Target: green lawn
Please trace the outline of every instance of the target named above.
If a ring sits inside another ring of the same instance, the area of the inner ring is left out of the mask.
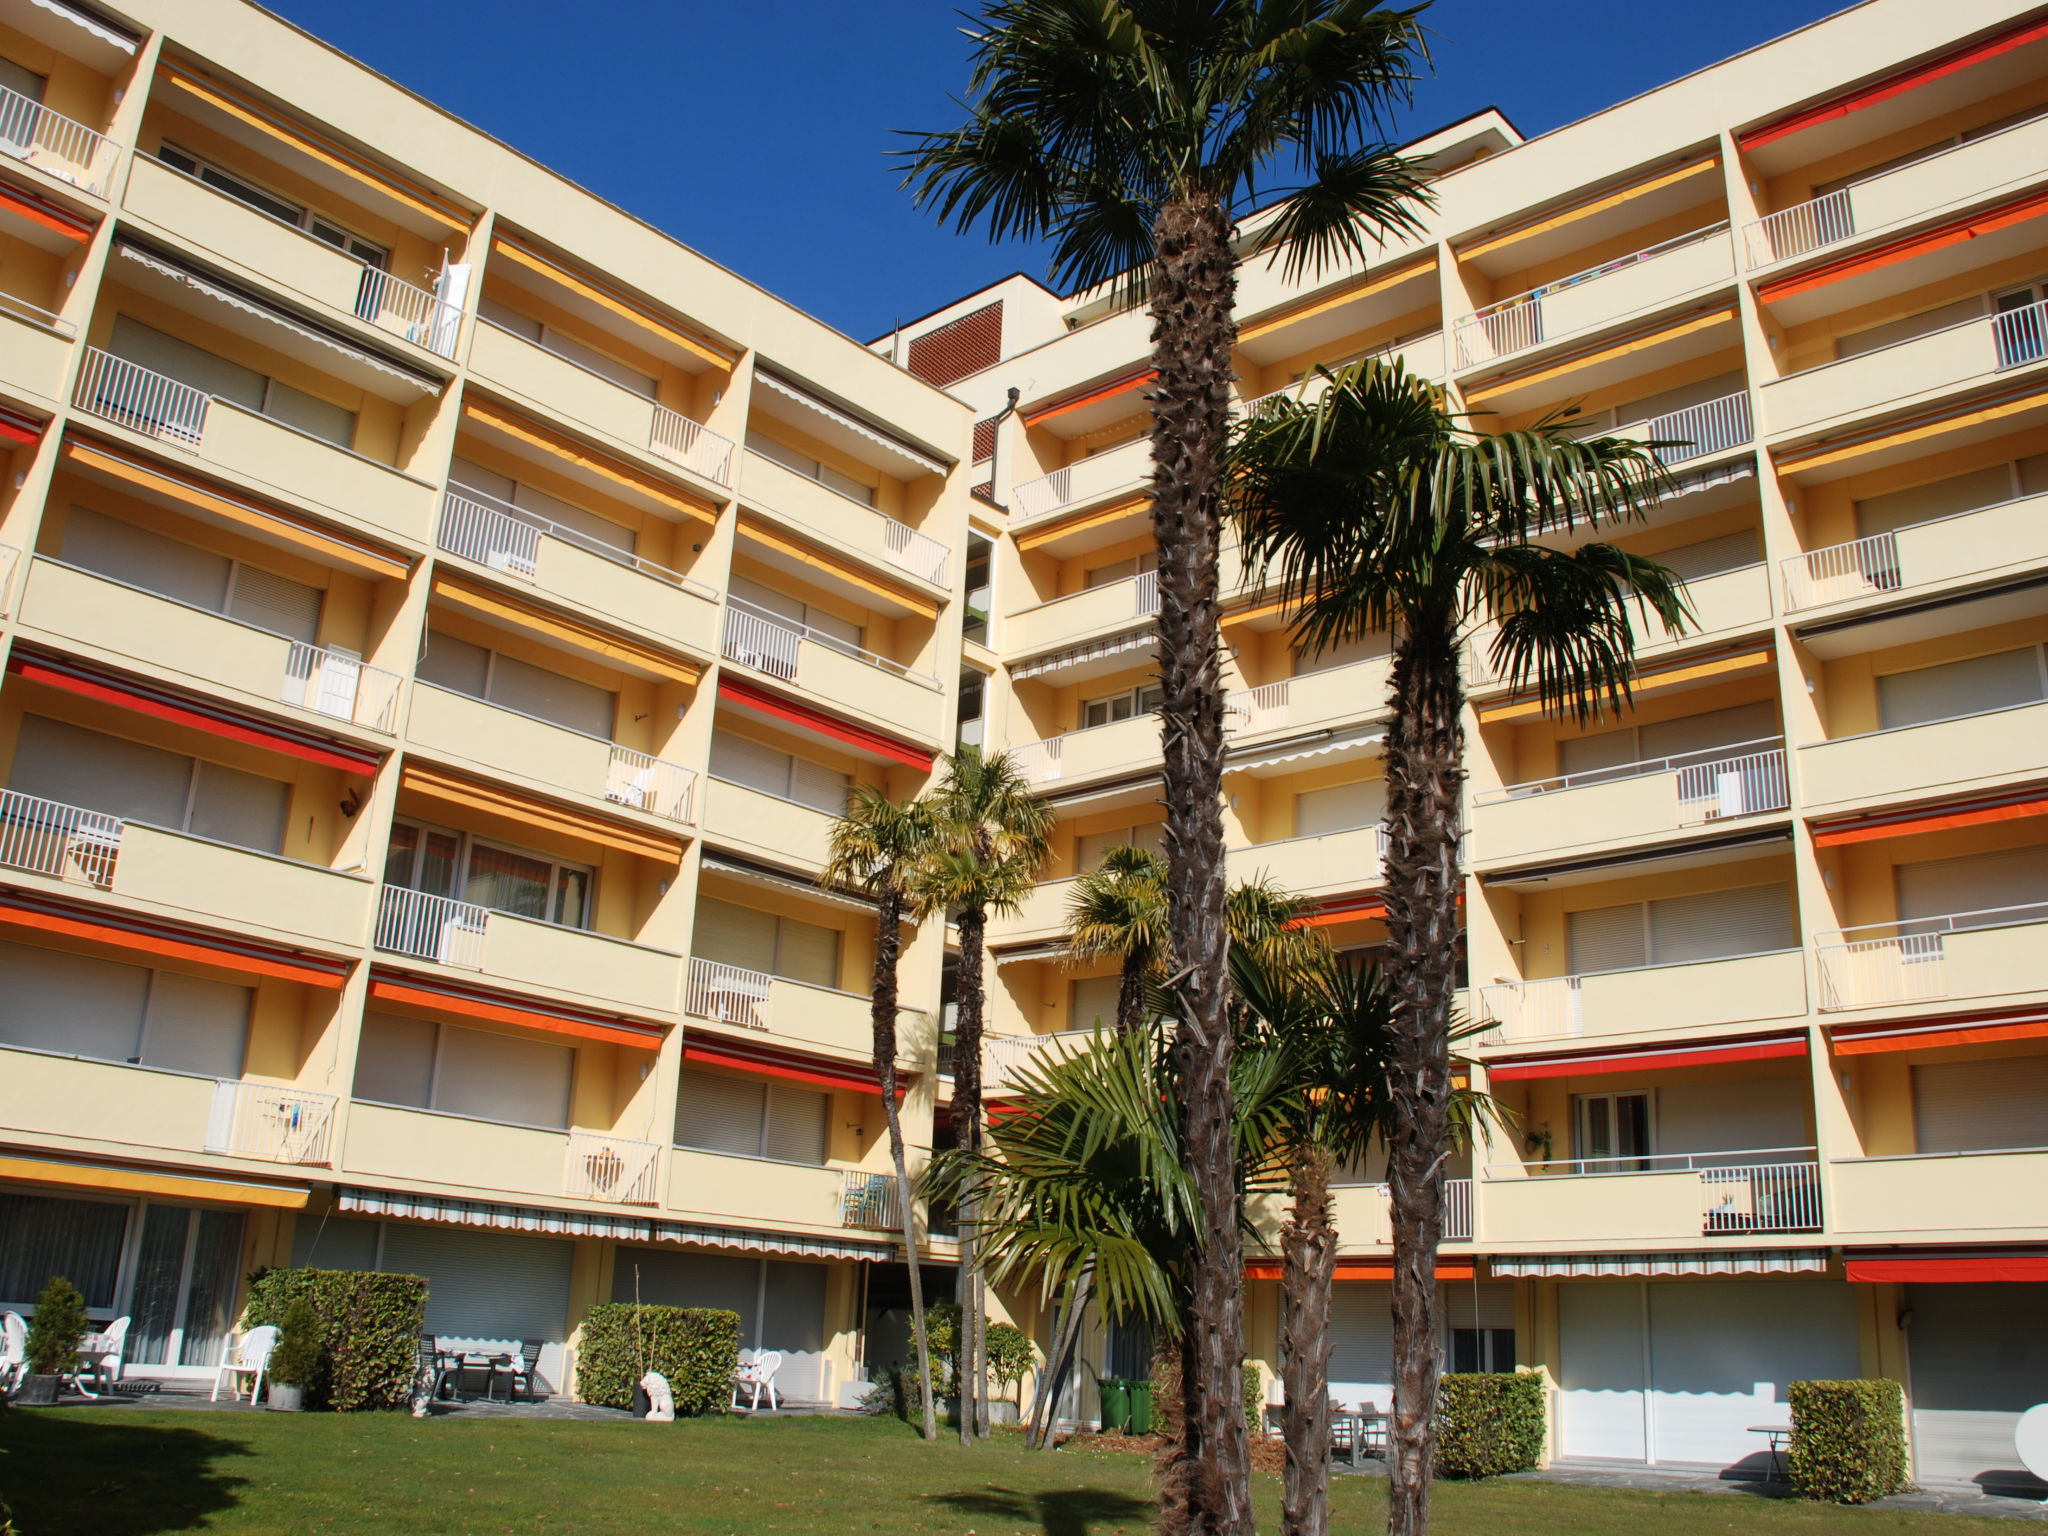
[[[900,1423],[853,1419],[709,1420],[662,1425],[492,1419],[417,1421],[403,1415],[297,1416],[83,1408],[0,1412],[0,1481],[22,1536],[142,1536],[190,1530],[286,1536],[365,1532],[608,1536],[879,1532],[975,1532],[979,1536],[1135,1536],[1149,1528],[1148,1465],[1136,1456],[1083,1448],[1033,1455],[1011,1434],[968,1452],[953,1442],[926,1448]],[[1717,1532],[2012,1534],[2008,1522],[1814,1506],[1738,1496],[1640,1493],[1523,1482],[1443,1486],[1436,1529],[1444,1536],[1533,1536],[1605,1532],[1675,1536]],[[1378,1530],[1384,1508],[1377,1480],[1339,1477],[1333,1498],[1336,1532]],[[1260,1478],[1265,1529],[1275,1529],[1275,1478]]]

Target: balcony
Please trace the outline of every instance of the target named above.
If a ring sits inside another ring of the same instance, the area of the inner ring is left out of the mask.
[[[2048,935],[2048,904],[2035,904],[1868,925],[1815,935],[1821,1011],[1832,1012],[2041,991],[2048,986],[2040,965],[2043,941]]]
[[[1663,1034],[1803,1016],[1807,1010],[1803,955],[1796,949],[1689,962],[1486,985],[1473,988],[1468,1013],[1473,1022],[1491,1025],[1482,1043],[1494,1045],[1569,1038],[1653,1032]]]
[[[1784,810],[1789,806],[1789,784],[1782,738],[1769,738],[1504,787],[1475,795],[1473,827],[1489,862],[1596,844],[1627,844],[1698,826]]]
[[[1354,1185],[1338,1184],[1332,1191],[1334,1222],[1344,1248],[1392,1246],[1392,1224],[1387,1183]],[[1468,1178],[1448,1178],[1444,1180],[1442,1215],[1442,1240],[1448,1243],[1473,1241],[1473,1181]]]
[[[1159,612],[1157,572],[1147,571],[1126,579],[1106,583],[1008,614],[1003,625],[1003,649],[1013,653],[1029,653],[1078,642],[1124,628]]]
[[[1261,843],[1229,849],[1226,856],[1229,876],[1233,881],[1265,875],[1291,894],[1314,895],[1370,889],[1382,883],[1382,828],[1372,825],[1309,836]]]
[[[713,778],[707,787],[704,825],[707,836],[723,844],[739,844],[756,848],[814,871],[822,869],[830,854],[829,841],[833,818],[823,811],[724,779]]]
[[[69,650],[107,656],[205,681],[210,687],[269,709],[285,704],[386,736],[395,733],[400,677],[365,663],[351,653],[313,646],[41,556],[32,560],[21,603],[21,626],[63,640]]]
[[[122,199],[124,210],[177,235],[203,231],[209,251],[277,283],[327,309],[355,319],[446,358],[454,358],[462,313],[430,291],[399,279],[290,224],[150,156],[135,156]]]
[[[2048,704],[2038,703],[1811,743],[1797,750],[1803,804],[1817,808],[1858,801],[1901,799],[1922,795],[1933,787],[1994,782],[2038,773],[2048,760]]]
[[[1490,1244],[1536,1247],[1553,1246],[1562,1232],[1576,1241],[1631,1243],[1815,1232],[1823,1228],[1820,1174],[1813,1147],[1799,1147],[1488,1166],[1482,1198],[1484,1239]]]
[[[1147,486],[1152,470],[1150,438],[1142,438],[1015,485],[1010,496],[1016,528],[1057,514],[1077,510],[1120,495],[1139,495]]]
[[[670,1155],[671,1170],[665,1204],[669,1211],[736,1221],[755,1228],[765,1223],[778,1227],[844,1230],[844,1171],[835,1167],[740,1156],[677,1146]]]
[[[94,196],[106,196],[108,178],[119,156],[120,146],[97,132],[9,88],[0,85],[0,152]]]
[[[934,741],[939,737],[940,684],[935,677],[728,596],[721,653],[725,659],[784,682],[793,683],[838,709],[854,712],[882,723],[886,728]]]
[[[1795,612],[1926,587],[2011,566],[2031,566],[2048,560],[2048,496],[2035,495],[1995,504],[1787,558],[1781,562],[1786,609]]]
[[[875,565],[898,569],[935,588],[946,586],[951,555],[948,546],[858,501],[760,454],[749,452],[746,456],[742,494],[748,506],[756,507],[835,548]]]
[[[608,1204],[648,1207],[658,1204],[660,1148],[653,1143],[581,1130],[562,1131],[500,1123],[426,1110],[358,1100],[351,1106],[343,1167],[346,1172],[554,1199],[565,1198]]]
[[[820,987],[695,956],[688,962],[688,980],[683,1012],[693,1016],[819,1046],[837,1055],[871,1059],[873,1039],[872,1004],[868,995]],[[899,1059],[908,1065],[918,1063],[931,1048],[930,1015],[915,1008],[899,1008]]]
[[[2048,301],[1976,319],[1771,381],[1760,388],[1766,430],[1774,436],[1806,431],[1834,421],[1929,400],[1972,385],[1992,382],[2010,372],[2048,360]]]
[[[2048,1228],[2048,1153],[2037,1148],[1835,1159],[1829,1164],[1834,1232],[1842,1234],[1943,1233],[2002,1240]]]
[[[556,417],[577,423],[640,453],[660,458],[722,488],[732,483],[734,446],[731,440],[528,339],[481,319],[473,327],[468,363],[471,370]]]
[[[205,1139],[206,1152],[286,1164],[320,1166],[329,1165],[337,1095],[314,1090],[242,1080],[216,1080]]]
[[[1749,392],[1740,392],[1615,428],[1613,436],[1667,444],[1653,451],[1658,462],[1668,468],[1748,445],[1754,438]]]
[[[1947,207],[1963,207],[2017,181],[2032,179],[2040,166],[2048,165],[2048,114],[1848,185],[1744,226],[1745,263],[1751,269],[1788,261],[1878,230],[1894,228]],[[2024,168],[2021,177],[2013,176],[2014,167]]]
[[[478,699],[421,682],[413,690],[407,729],[408,742],[431,753],[476,765],[496,777],[573,793],[589,802],[638,811],[668,822],[687,823],[692,815],[697,775],[689,768]]]
[[[1553,341],[1584,334],[1652,309],[1674,303],[1734,279],[1734,259],[1726,223],[1719,223],[1607,262],[1490,305],[1453,323],[1456,364],[1460,370],[1509,357]]]
[[[142,435],[191,451],[220,469],[314,506],[342,525],[423,547],[431,536],[435,488],[396,469],[95,348],[88,348],[73,397],[75,408]]]
[[[366,877],[210,840],[7,790],[0,792],[0,866],[94,888],[161,912],[200,917],[334,947],[362,943],[370,885]]]
[[[77,332],[74,322],[13,295],[0,292],[0,336],[6,339],[0,347],[0,380],[31,395],[54,403],[61,397],[65,372],[69,364]]]
[[[1074,1051],[1086,1049],[1099,1033],[1091,1027],[1040,1035],[988,1035],[983,1040],[983,1085],[985,1093],[992,1096],[1019,1091],[1018,1071],[1028,1065],[1062,1059]]]
[[[380,894],[374,944],[380,951],[484,975],[503,983],[645,1014],[673,1014],[681,981],[679,955],[584,929],[576,929],[407,888],[385,885]]]
[[[846,1227],[898,1233],[902,1231],[900,1188],[893,1174],[870,1173],[850,1169],[842,1171],[841,1222]]]

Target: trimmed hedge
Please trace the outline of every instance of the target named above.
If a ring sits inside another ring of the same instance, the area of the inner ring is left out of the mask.
[[[306,1405],[348,1412],[409,1406],[416,1382],[427,1292],[427,1280],[417,1276],[303,1268],[278,1268],[259,1271],[251,1277],[251,1292],[242,1320],[244,1328],[285,1324],[295,1302],[303,1300],[314,1314],[317,1362],[304,1382]]]
[[[1483,1478],[1532,1469],[1540,1464],[1545,1438],[1545,1400],[1542,1376],[1532,1372],[1510,1373],[1453,1373],[1441,1377],[1437,1434],[1437,1472],[1444,1478]]]
[[[630,1410],[639,1379],[651,1369],[668,1379],[678,1416],[725,1412],[730,1402],[740,1348],[738,1315],[730,1310],[610,1303],[592,1307],[584,1320],[576,1367],[577,1392],[582,1401]]]
[[[1788,1464],[1791,1481],[1805,1498],[1845,1504],[1861,1504],[1908,1487],[1902,1384],[1888,1379],[1794,1381],[1789,1386],[1792,1432]]]

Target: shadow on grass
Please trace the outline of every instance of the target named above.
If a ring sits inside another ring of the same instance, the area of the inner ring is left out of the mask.
[[[946,1505],[968,1513],[1021,1521],[1037,1520],[1045,1536],[1091,1536],[1099,1527],[1111,1525],[1149,1527],[1158,1512],[1155,1504],[1111,1489],[1087,1488],[1024,1492],[991,1486],[982,1490],[934,1496],[931,1502]]]
[[[16,1527],[33,1536],[149,1536],[206,1527],[214,1515],[237,1504],[245,1479],[219,1470],[218,1462],[250,1454],[243,1442],[195,1429],[129,1425],[74,1418],[61,1412],[9,1410],[0,1414],[0,1497],[10,1506]]]

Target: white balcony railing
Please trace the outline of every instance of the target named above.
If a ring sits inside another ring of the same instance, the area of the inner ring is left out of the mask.
[[[731,485],[734,442],[703,425],[668,408],[655,404],[649,444],[652,452],[721,485]]]
[[[1027,783],[1039,783],[1060,777],[1063,769],[1064,747],[1067,736],[1062,735],[1026,743],[1010,748],[1008,754],[1017,772]]]
[[[13,577],[21,559],[22,551],[15,546],[0,543],[0,620],[9,616]]]
[[[1902,585],[1898,545],[1894,532],[1886,532],[1790,557],[1781,562],[1786,609],[1794,611],[1828,604],[1878,591],[1892,591]]]
[[[394,734],[401,678],[398,674],[366,663],[352,653],[291,641],[281,691],[281,701],[294,704],[385,734]]]
[[[1441,1222],[1441,1239],[1446,1242],[1471,1242],[1473,1235],[1473,1211],[1472,1180],[1468,1178],[1448,1178],[1444,1180]],[[1376,1198],[1372,1208],[1376,1225],[1372,1234],[1359,1234],[1363,1240],[1385,1246],[1392,1243],[1391,1197],[1389,1184],[1379,1183],[1367,1186]]]
[[[1667,774],[1673,777],[1677,825],[1692,825],[1707,821],[1785,809],[1789,804],[1789,786],[1782,738],[1772,737],[1573,773],[1483,792],[1475,797],[1475,804],[1486,805]]]
[[[704,598],[715,599],[715,591],[689,577],[619,547],[505,502],[475,488],[455,484],[445,493],[437,543],[440,549],[526,582],[539,583],[541,539],[547,537],[658,581]]]
[[[1760,1163],[1702,1169],[1699,1173],[1703,1235],[1820,1231],[1823,1224],[1819,1171],[1807,1148],[1807,1161]]]
[[[331,1141],[337,1095],[321,1091],[224,1078],[215,1082],[205,1143],[208,1152],[295,1165],[324,1165],[331,1162]]]
[[[403,887],[385,886],[380,893],[375,945],[378,949],[466,969],[483,969],[485,936],[489,908]]]
[[[951,551],[944,543],[883,515],[883,549],[891,563],[934,585],[945,585]]]
[[[1816,935],[1815,944],[1821,991],[1820,1009],[1830,1011],[1942,999],[1951,995],[1949,948],[1959,934],[2048,923],[2048,903],[2035,903],[1859,926]],[[1964,986],[1964,995],[1973,995],[1977,989]]]
[[[12,791],[0,791],[0,865],[103,888],[112,885],[125,823],[118,817]]]
[[[694,956],[689,961],[684,1012],[693,1016],[759,1030],[769,1028],[771,975]]]
[[[1848,238],[1856,232],[1849,187],[1843,187],[1811,200],[1768,215],[1745,226],[1744,235],[1747,265],[1752,268],[1799,256]]]
[[[1657,461],[1667,467],[1748,444],[1754,437],[1749,393],[1745,390],[1618,428],[1615,435],[1672,444],[1653,451]]]
[[[902,1227],[900,1191],[894,1175],[845,1170],[842,1174],[841,1223],[845,1227],[900,1232]]]
[[[1135,491],[1144,485],[1152,469],[1149,437],[1111,449],[1014,486],[1010,498],[1020,524],[1126,489]]]
[[[189,385],[96,348],[87,347],[74,394],[75,407],[145,434],[197,446],[202,440],[211,396]]]
[[[1997,353],[1997,367],[2001,371],[2048,359],[2048,301],[2037,301],[2021,307],[1996,313],[1992,319],[1993,335]]]
[[[568,1134],[564,1166],[563,1192],[566,1197],[650,1207],[659,1203],[658,1146],[644,1141],[573,1130]]]
[[[101,134],[9,88],[0,85],[0,151],[97,195],[104,194],[106,171],[112,159],[112,145]]]
[[[1688,233],[1608,261],[1487,306],[1453,323],[1458,366],[1462,368],[1537,345],[1546,340],[1543,299],[1727,233],[1728,225],[1724,222]]]
[[[379,268],[366,266],[362,273],[355,308],[357,317],[391,334],[395,334],[445,358],[454,358],[462,311],[433,292],[399,278]]]
[[[1225,694],[1224,703],[1224,728],[1226,736],[1255,734],[1284,725],[1290,718],[1291,680],[1283,680],[1249,689],[1233,690]]]
[[[722,648],[723,657],[786,681],[798,681],[803,644],[817,645],[879,670],[937,690],[937,679],[834,636],[762,610],[738,598],[728,597]]]
[[[1575,975],[1520,982],[1504,982],[1472,989],[1471,995],[1472,1022],[1491,1026],[1486,1035],[1487,1044],[1581,1035],[1583,1031],[1581,977]]]
[[[687,767],[612,743],[605,792],[606,800],[676,822],[691,821],[697,773]]]

